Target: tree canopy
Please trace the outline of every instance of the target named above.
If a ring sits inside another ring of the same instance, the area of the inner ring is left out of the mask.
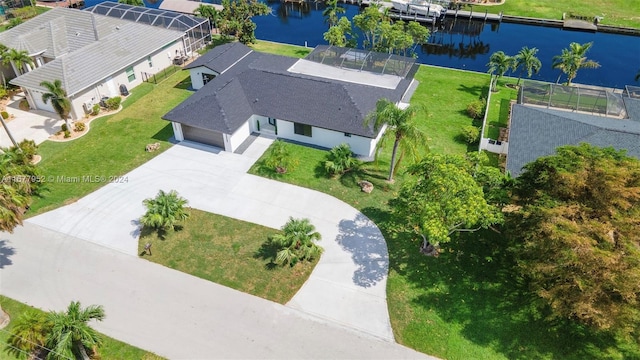
[[[640,223],[640,161],[611,148],[600,148],[585,144],[577,146],[565,146],[557,149],[557,154],[541,158],[528,165],[517,180],[513,195],[518,210],[509,213],[507,222],[513,251],[517,259],[519,272],[529,281],[531,288],[539,297],[543,306],[550,308],[553,317],[568,318],[599,330],[610,330],[628,335],[633,333],[639,341],[640,329]]]

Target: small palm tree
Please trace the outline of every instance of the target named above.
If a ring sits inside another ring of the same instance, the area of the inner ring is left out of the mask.
[[[577,76],[577,72],[581,69],[594,69],[601,66],[598,62],[591,60],[586,57],[586,54],[593,44],[593,42],[582,44],[572,42],[569,47],[569,49],[563,49],[561,54],[554,57],[552,67],[561,70],[561,73],[556,82],[558,84],[563,73],[567,75],[567,85],[571,85],[572,80]]]
[[[311,224],[309,219],[295,219],[290,217],[289,221],[282,227],[282,234],[277,234],[270,237],[268,241],[279,249],[273,260],[276,263],[282,265],[288,264],[293,267],[297,262],[304,260],[310,261],[321,254],[323,249],[314,242],[321,240],[321,234],[315,231],[315,227]]]
[[[530,78],[534,72],[537,74],[541,68],[542,64],[540,60],[536,57],[538,50],[537,48],[529,48],[525,46],[514,57],[514,71],[521,70],[517,82],[517,86],[519,86],[522,75],[526,71],[528,79]]]
[[[326,0],[326,7],[322,14],[326,21],[329,25],[329,27],[334,26],[338,24],[338,19],[339,15],[345,13],[346,9],[338,5],[338,0]]]
[[[349,144],[343,143],[343,144],[336,146],[329,151],[328,160],[324,162],[325,169],[330,175],[343,174],[357,167],[359,163],[357,159],[353,157],[353,153],[350,148]]]
[[[47,345],[53,351],[49,353],[48,359],[61,359],[80,358],[84,360],[88,360],[87,348],[91,349],[102,344],[102,340],[96,331],[87,324],[92,320],[102,321],[105,317],[104,309],[100,306],[92,305],[82,310],[80,302],[71,302],[66,312],[55,312],[49,313],[48,319],[51,324],[51,330],[47,338]]]
[[[170,229],[174,230],[178,222],[186,220],[189,216],[186,207],[188,201],[178,195],[177,191],[173,190],[167,193],[162,190],[160,190],[155,198],[144,199],[143,204],[147,207],[147,212],[140,218],[140,222],[145,226],[155,229],[163,231]]]
[[[55,111],[65,123],[68,129],[71,129],[68,119],[71,111],[71,102],[67,96],[66,90],[62,86],[61,80],[57,79],[52,82],[46,81],[41,82],[40,85],[48,90],[44,94],[43,92],[42,99],[45,104],[50,101]]]
[[[490,56],[489,64],[487,64],[488,68],[488,73],[496,76],[493,78],[492,87],[493,91],[497,91],[496,87],[498,79],[504,75],[509,69],[513,67],[513,57],[507,55],[502,51],[497,51]]]
[[[47,336],[51,329],[52,325],[49,321],[46,313],[33,310],[29,310],[16,319],[15,323],[11,329],[5,350],[10,354],[21,359],[28,358],[41,358],[46,344]]]
[[[426,145],[426,135],[417,126],[414,119],[418,109],[414,106],[410,106],[404,109],[400,109],[393,103],[387,99],[380,99],[376,105],[376,110],[369,114],[365,119],[365,125],[367,126],[372,122],[376,130],[385,124],[388,126],[388,133],[394,137],[394,141],[388,178],[388,182],[392,182],[395,171],[403,157],[405,151],[408,152],[416,159],[418,153],[417,149]],[[400,157],[396,160],[399,148],[402,149]],[[385,135],[379,144],[382,146],[386,137]]]

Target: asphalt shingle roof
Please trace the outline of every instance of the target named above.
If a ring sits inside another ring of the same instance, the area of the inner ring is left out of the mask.
[[[523,166],[535,160],[540,157],[554,154],[557,147],[565,145],[576,145],[583,142],[602,147],[612,147],[619,150],[626,149],[628,155],[640,158],[640,121],[629,119],[617,119],[564,111],[522,105],[518,104],[513,106],[509,137],[509,150],[506,167],[513,177],[517,177],[522,171]]]
[[[280,119],[371,138],[376,137],[377,133],[374,129],[363,125],[363,120],[368,113],[373,110],[378,99],[386,98],[394,102],[399,101],[412,79],[403,79],[396,89],[390,89],[286,72],[298,59],[288,57],[255,52],[247,54],[237,49],[248,47],[238,44],[227,46],[210,56],[204,55],[208,59],[220,57],[232,47],[240,59],[225,58],[226,63],[222,67],[232,61],[235,65],[211,81],[182,103],[163,116],[164,119],[204,129],[233,134],[252,114]],[[200,66],[209,66],[203,65],[212,60],[203,60]]]

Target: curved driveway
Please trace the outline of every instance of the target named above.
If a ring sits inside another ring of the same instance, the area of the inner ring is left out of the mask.
[[[192,144],[183,143],[176,145],[125,176],[127,183],[112,183],[70,205],[33,218],[27,222],[77,238],[87,240],[132,255],[137,255],[138,219],[144,211],[141,200],[155,195],[159,189],[167,190],[174,189],[187,199],[192,207],[275,228],[281,227],[290,216],[309,218],[322,235],[321,243],[325,251],[309,279],[287,305],[319,320],[335,324],[388,341],[393,341],[386,303],[386,279],[388,267],[388,256],[385,241],[377,227],[361,213],[345,203],[323,193],[246,174],[248,169],[270,144],[270,140],[260,138],[242,155],[214,151],[210,148],[201,149]]]

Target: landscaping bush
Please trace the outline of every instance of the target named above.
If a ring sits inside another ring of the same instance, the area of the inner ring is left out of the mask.
[[[470,117],[474,119],[482,118],[484,116],[484,112],[486,107],[486,100],[484,99],[480,99],[474,101],[467,106],[467,112]]]
[[[100,105],[98,104],[94,104],[92,108],[91,115],[95,116],[99,114],[100,112]]]
[[[338,175],[339,174],[343,174],[358,166],[359,164],[358,160],[354,158],[349,144],[344,143],[331,149],[328,155],[328,160],[324,164],[325,169],[330,176]]]
[[[107,99],[105,102],[107,110],[116,110],[119,108],[121,101],[121,97],[118,96]]]
[[[462,128],[462,134],[461,134],[464,139],[465,142],[470,145],[476,144],[480,139],[480,129],[477,127],[471,125],[467,125]]]
[[[0,111],[0,115],[1,115],[3,119],[8,119],[9,117],[9,115],[7,111],[2,111],[1,113]]]
[[[80,132],[84,131],[86,127],[85,123],[80,122],[76,122],[74,125],[74,129],[76,132]]]

